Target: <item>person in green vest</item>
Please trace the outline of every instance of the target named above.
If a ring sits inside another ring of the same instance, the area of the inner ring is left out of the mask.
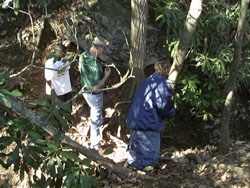
[[[90,108],[90,118],[91,122],[90,135],[90,148],[101,152],[103,149],[102,144],[101,146],[102,137],[100,129],[103,121],[102,111],[103,105],[103,92],[99,90],[105,87],[105,83],[109,76],[111,71],[108,67],[104,68],[105,64],[98,58],[103,54],[106,47],[105,43],[97,37],[95,37],[89,50],[90,51],[83,52],[80,56],[79,63],[79,67],[81,78],[81,83],[83,88],[84,86],[84,91],[83,96]]]

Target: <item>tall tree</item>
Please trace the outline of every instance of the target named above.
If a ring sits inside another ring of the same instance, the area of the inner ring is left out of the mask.
[[[120,134],[117,128],[117,123],[122,127],[126,127],[125,121],[126,117],[133,94],[135,93],[139,84],[144,78],[144,63],[146,56],[146,40],[147,28],[148,6],[148,0],[131,0],[131,47],[129,63],[130,71],[130,75],[134,79],[129,80],[124,86],[122,94],[120,97],[121,102],[117,103],[115,106],[115,112],[112,116],[112,118],[109,122],[109,125],[107,129],[113,133],[117,131],[119,136]]]
[[[135,92],[137,88],[139,83],[144,79],[144,63],[146,56],[146,40],[147,28],[148,6],[148,1],[146,0],[131,0],[131,7],[132,11],[131,22],[131,51],[129,64],[135,78],[133,82],[133,86],[131,90],[131,93],[130,98],[134,92]]]
[[[177,52],[175,57],[174,62],[171,68],[169,77],[168,79],[172,88],[174,89],[176,84],[177,78],[181,71],[186,57],[191,39],[194,32],[195,32],[198,21],[198,19],[202,11],[202,6],[203,0],[192,0],[186,19],[184,26],[184,29],[182,34]]]
[[[242,0],[241,2],[241,6],[240,15],[238,23],[237,30],[235,37],[235,40],[233,60],[231,65],[229,78],[225,91],[226,97],[223,110],[222,112],[221,131],[221,139],[219,148],[220,152],[224,152],[228,151],[229,146],[230,142],[229,129],[229,125],[231,113],[231,109],[233,101],[234,92],[235,84],[239,67],[241,55],[242,43],[243,38],[244,34],[244,28],[246,19],[249,0]]]

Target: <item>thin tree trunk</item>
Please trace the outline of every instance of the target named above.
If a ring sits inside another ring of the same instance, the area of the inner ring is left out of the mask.
[[[172,88],[174,89],[176,84],[177,78],[181,71],[184,63],[192,36],[196,29],[197,23],[198,23],[198,19],[202,11],[202,6],[203,0],[192,0],[186,20],[184,26],[184,28],[182,36],[180,40],[179,46],[175,57],[173,65],[172,65],[168,79]]]
[[[243,38],[244,34],[244,27],[246,19],[249,0],[242,0],[241,5],[240,15],[238,23],[237,32],[235,36],[235,40],[234,53],[233,60],[231,65],[229,79],[225,90],[226,92],[226,97],[223,110],[222,112],[221,131],[221,139],[219,148],[220,152],[227,152],[229,148],[230,142],[229,129],[229,125],[231,114],[231,109],[233,101],[234,92],[235,84],[238,72],[241,55],[242,43]]]
[[[131,7],[132,11],[131,22],[131,49],[130,62],[129,60],[130,67],[133,71],[133,75],[135,76],[131,90],[131,91],[130,98],[136,90],[138,86],[138,85],[144,78],[144,63],[146,55],[146,41],[147,27],[148,5],[148,1],[146,0],[131,0]]]
[[[112,127],[113,129],[117,129],[118,125],[121,127],[122,131],[126,131],[126,125],[125,121],[129,108],[132,97],[136,91],[139,83],[144,79],[144,63],[146,55],[146,41],[147,27],[148,5],[148,0],[131,0],[131,39],[130,55],[129,64],[130,69],[133,79],[128,80],[122,89],[120,97],[120,101],[122,101],[119,105],[115,107],[115,112],[113,115],[108,127]],[[112,130],[112,134],[119,131]]]

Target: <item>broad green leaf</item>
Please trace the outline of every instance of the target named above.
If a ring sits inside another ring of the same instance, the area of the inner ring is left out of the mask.
[[[20,144],[17,144],[17,145],[11,156],[12,156],[12,158],[14,165],[14,170],[16,173],[19,169],[20,163],[20,159],[19,154]]]
[[[90,163],[93,162],[88,158],[86,158],[82,160],[81,163],[82,164],[83,164],[88,167],[91,168],[94,166]]]
[[[48,148],[49,153],[48,151],[47,156],[55,155],[54,154],[55,152],[56,151],[50,148]]]
[[[19,0],[13,0],[13,1],[14,12],[17,16],[20,8],[20,4]]]
[[[0,139],[0,143],[3,143],[1,144],[0,145],[0,150],[3,150],[4,149],[12,143],[15,139],[12,137],[8,137],[2,136]]]
[[[54,89],[52,89],[51,92],[51,99],[53,104],[57,103],[56,102],[56,97],[57,97]]]
[[[81,187],[81,185],[84,185],[84,188],[91,188],[91,183],[89,177],[85,175],[81,174],[80,175],[80,185],[79,183],[80,186],[78,187]]]
[[[2,100],[6,106],[6,107],[11,108],[11,103],[1,92],[0,94],[0,100]]]
[[[71,105],[72,104],[68,103],[64,105],[63,104],[62,109],[70,114],[72,110],[71,109]]]
[[[56,155],[57,167],[58,178],[62,178],[63,176],[63,171],[61,159],[57,156]]]
[[[217,111],[218,109],[218,105],[216,101],[214,100],[212,100],[212,104],[213,108]]]
[[[61,150],[67,150],[71,149],[71,147],[67,146],[63,146],[58,148]]]
[[[15,96],[22,96],[22,93],[21,92],[17,90],[14,90],[10,92],[10,95]]]
[[[59,114],[58,110],[56,113],[55,111],[55,116],[57,120],[59,120],[60,123],[63,129],[67,131],[68,129],[67,125],[67,121],[63,118],[61,114]]]
[[[68,119],[66,120],[72,120],[73,118],[71,114],[71,113],[63,111],[64,110],[60,110],[60,113]]]
[[[75,178],[75,173],[73,172],[68,174],[67,173],[63,188],[74,187],[75,183],[76,185]]]
[[[59,128],[60,128],[60,124],[59,123],[55,118],[54,116],[51,116],[49,120],[49,124],[50,122],[54,127]]]
[[[48,178],[45,183],[44,185],[43,183],[43,186],[44,188],[51,187],[51,186],[53,182],[51,178]]]
[[[55,163],[54,158],[51,158],[48,162],[48,172],[50,172],[50,173],[54,178],[55,174]]]
[[[54,139],[55,137],[55,146],[58,148],[60,146],[61,142],[60,132],[59,132],[55,135]]]
[[[76,162],[80,162],[81,160],[79,158],[77,154],[71,152],[65,151],[60,151],[59,153],[63,158],[72,160],[72,161]]]
[[[213,115],[210,113],[208,113],[209,118],[212,120],[213,120]]]
[[[48,100],[46,99],[38,99],[34,102],[36,102],[36,104],[45,106],[49,106],[50,104]]]
[[[44,137],[42,136],[38,133],[33,131],[27,131],[29,132],[25,132],[31,136],[31,137],[36,138],[42,139]]]
[[[35,169],[36,169],[39,167],[39,163],[38,165],[37,162],[30,156],[31,152],[28,147],[27,147],[23,145],[24,156],[22,157],[24,157],[24,161]]]
[[[49,142],[48,141],[47,146],[50,148],[56,150],[57,148],[57,146]]]
[[[3,136],[1,137],[0,138],[0,143],[5,143],[9,141],[10,140],[14,141],[13,140],[15,139],[9,136]]]
[[[35,152],[32,150],[31,149],[30,154],[35,161],[39,162],[41,159],[41,158],[38,154],[40,153]]]
[[[34,143],[38,145],[43,145],[43,146],[47,145],[47,141],[46,141],[42,139],[36,138],[38,139],[36,139],[29,137],[28,140],[29,141]]]
[[[206,121],[208,120],[208,115],[206,114],[203,115],[203,120]]]

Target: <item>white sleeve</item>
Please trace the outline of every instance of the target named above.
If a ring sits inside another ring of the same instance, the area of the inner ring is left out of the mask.
[[[49,69],[46,69],[46,68],[50,68],[55,69],[53,61],[54,59],[52,58],[50,59],[48,59],[45,64],[45,74],[45,78],[47,81],[51,80],[55,77],[57,72],[53,70]]]

